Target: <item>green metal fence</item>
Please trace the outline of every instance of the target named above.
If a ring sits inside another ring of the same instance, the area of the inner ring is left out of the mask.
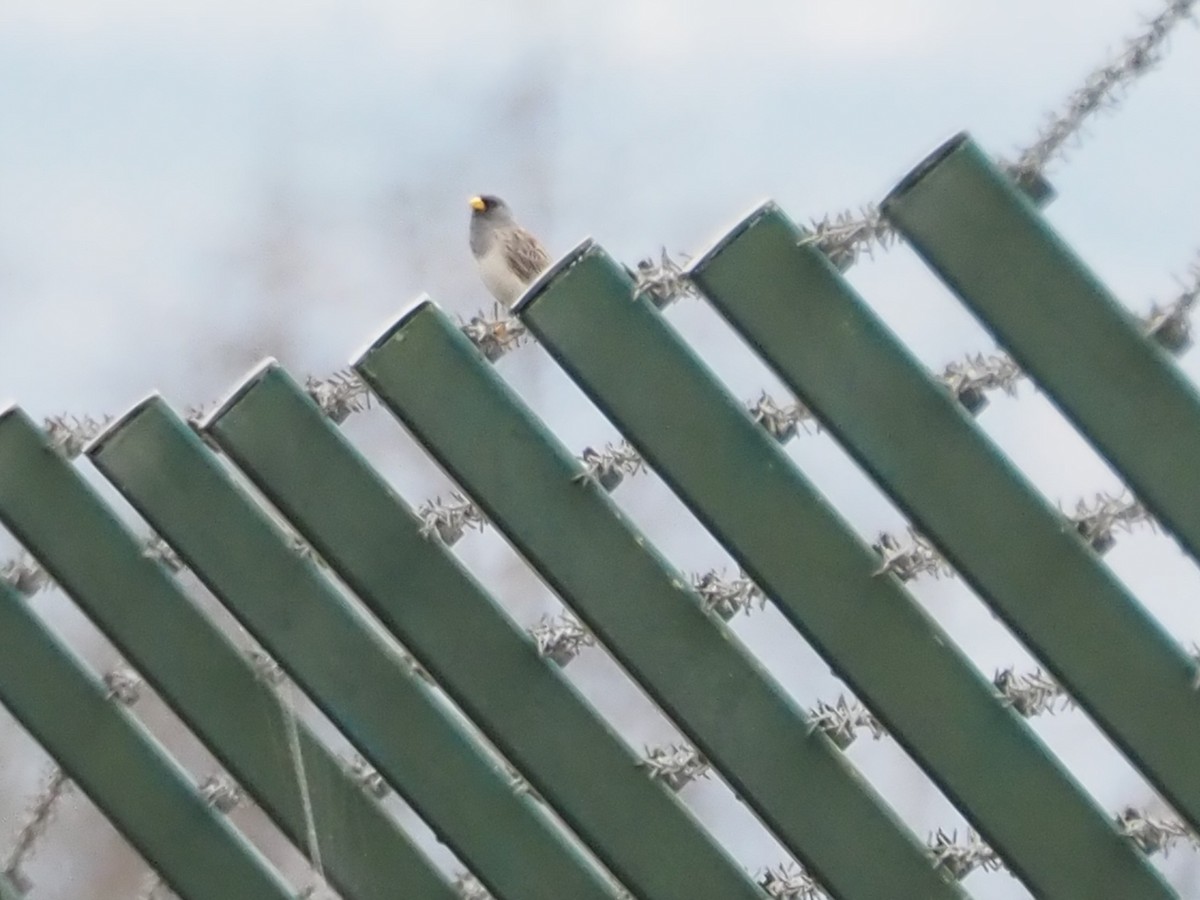
[[[729,900],[764,896],[754,881],[589,704],[340,431],[299,382],[268,362],[197,428],[153,396],[109,427],[86,451],[92,463],[278,664],[290,685],[245,656],[21,409],[0,415],[0,519],[344,898],[456,897],[450,881],[292,706],[303,691],[497,899]],[[866,543],[643,295],[625,268],[587,241],[544,274],[515,310],[520,320],[747,573],[762,596],[816,649],[1034,895],[1049,898],[1174,897],[1139,845],[1095,802]],[[965,897],[954,866],[940,865],[848,760],[838,743],[776,685],[697,586],[670,565],[609,498],[610,481],[568,452],[437,305],[425,300],[379,337],[354,366],[373,395],[406,427],[829,896],[856,898]],[[843,446],[1192,829],[1200,826],[1198,667],[1103,564],[1093,543],[1042,497],[981,431],[961,397],[929,374],[879,320],[805,231],[770,203],[755,210],[690,267],[691,282]],[[962,135],[932,154],[883,203],[886,218],[1072,420],[1193,557],[1200,548],[1200,499],[1190,451],[1200,447],[1200,403],[1168,355],[1061,243],[1017,185]],[[9,585],[0,580],[0,699],[183,898],[294,897],[277,873],[206,799],[174,760]]]

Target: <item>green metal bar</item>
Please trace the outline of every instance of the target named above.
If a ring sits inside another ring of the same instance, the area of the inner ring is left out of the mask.
[[[1136,494],[1177,537],[1192,557],[1200,561],[1200,484],[1193,458],[1200,447],[1200,398],[1168,354],[1140,332],[1139,325],[1066,245],[1034,208],[966,135],[958,135],[917,167],[885,200],[883,211],[924,260],[986,325],[1067,416],[1121,474]]]
[[[1098,818],[1083,792],[946,634],[893,577],[880,577],[879,558],[795,467],[781,446],[756,424],[651,305],[630,301],[633,285],[625,271],[598,248],[588,246],[524,301],[520,315],[543,345],[618,427],[787,617],[812,644],[1035,893],[1054,897],[1094,897],[1098,886],[1139,897],[1170,896],[1154,870],[1134,856]],[[1029,821],[1054,823],[1051,838]]]
[[[1196,703],[1194,662],[1145,612],[1077,535],[985,436],[950,393],[923,369],[816,249],[803,243],[803,233],[771,204],[747,218],[693,267],[692,280],[925,534],[934,540],[985,602],[1011,627],[1164,795],[1194,825],[1200,824],[1200,772],[1193,749],[1200,741],[1200,706]],[[1077,883],[1106,865],[1146,865],[1140,853],[1074,785],[1059,799],[1031,779],[996,785],[1008,819],[1006,842],[1025,869],[1046,868],[1039,883],[1057,877]],[[1044,801],[1052,810],[1036,829],[1028,826],[1028,812]],[[1063,841],[1074,831],[1080,848],[1065,861],[1058,856]]]
[[[447,317],[427,302],[403,318],[365,354],[355,367],[380,398],[480,505],[487,515],[724,776],[761,819],[836,897],[961,897],[958,886],[933,868],[920,845],[821,732],[813,728],[718,618],[704,613],[701,600],[620,513],[601,486],[582,476],[581,466],[503,382]]]
[[[708,836],[662,783],[650,780],[633,754],[578,695],[556,666],[540,658],[532,642],[441,544],[422,536],[421,523],[288,375],[274,366],[257,372],[210,420],[206,431],[368,606],[630,890],[646,900],[729,900],[762,896],[745,872]]]
[[[63,768],[176,892],[190,900],[258,900],[293,896],[260,853],[198,795],[185,773],[125,709],[107,698],[105,687],[89,673],[71,651],[58,641],[8,584],[0,580],[0,700]]]
[[[240,488],[189,427],[158,398],[150,398],[111,428],[87,450],[100,470],[305,691],[496,896],[512,900],[559,897],[612,898],[612,890],[605,877],[589,864],[532,798],[515,790],[509,775],[489,759],[453,713],[313,565],[290,546],[288,537]]]
[[[22,900],[21,896],[9,878],[4,875],[4,873],[0,872],[0,900]]]
[[[53,451],[42,432],[22,413],[15,411],[0,419],[0,517],[106,635],[303,853],[309,852],[305,811],[288,749],[291,727],[273,690],[257,676],[255,668],[166,573],[161,566],[143,555],[138,540],[126,529],[74,468]],[[453,890],[377,802],[366,795],[343,765],[301,720],[295,730],[311,792],[310,800],[322,862],[330,882],[349,900],[391,900],[397,893],[440,900],[453,900]]]

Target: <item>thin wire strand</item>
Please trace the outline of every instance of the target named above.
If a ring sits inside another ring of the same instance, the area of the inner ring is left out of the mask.
[[[25,865],[34,857],[41,842],[46,836],[54,820],[59,804],[72,788],[73,783],[65,772],[53,762],[43,787],[33,800],[24,823],[14,840],[13,847],[4,863],[4,874],[23,895],[30,892],[32,884],[24,872]],[[124,664],[118,663],[103,675],[102,682],[107,689],[107,698],[128,708],[140,699],[140,678]]]
[[[1051,162],[1064,156],[1068,145],[1082,143],[1082,127],[1099,111],[1116,111],[1135,82],[1154,68],[1165,56],[1167,39],[1182,22],[1191,18],[1195,0],[1168,0],[1162,11],[1147,23],[1141,31],[1125,41],[1117,54],[1089,72],[1081,86],[1071,93],[1058,111],[1049,115],[1033,141],[1019,153],[1015,163],[1002,163],[1004,168],[1017,183],[1038,194],[1047,190],[1042,180],[1046,169]],[[876,204],[869,204],[858,210],[838,212],[811,221],[807,241],[816,245],[840,268],[846,268],[864,255],[871,256],[875,250],[886,250],[898,243],[898,236]]]

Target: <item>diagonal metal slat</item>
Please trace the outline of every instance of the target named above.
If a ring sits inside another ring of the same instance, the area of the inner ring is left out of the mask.
[[[0,518],[37,556],[46,569],[212,752],[303,853],[308,851],[305,812],[288,750],[291,727],[272,689],[257,675],[254,667],[155,562],[144,557],[141,546],[74,468],[53,450],[44,434],[22,413],[14,411],[0,421]],[[452,900],[454,891],[376,801],[367,796],[331,751],[301,722],[296,722],[296,737],[312,789],[310,802],[325,874],[348,900],[390,900],[397,891],[436,900]]]
[[[106,687],[48,630],[11,586],[0,580],[0,701],[52,756],[177,893],[188,900],[288,900],[292,894],[259,852],[197,793],[184,771],[124,708],[108,699]]]
[[[895,188],[882,205],[884,213],[924,260],[988,328],[1094,446],[1117,469],[1137,496],[1200,562],[1200,483],[1193,458],[1200,449],[1200,398],[1168,354],[1141,333],[1138,324],[1035,209],[966,135],[958,135],[933,153]]]
[[[240,489],[191,429],[158,398],[151,398],[110,428],[88,451],[97,466],[291,676],[497,897],[514,900],[568,896],[612,900],[612,889],[605,878],[582,857],[532,797],[516,793],[508,775],[491,761],[428,684],[389,648],[378,633],[289,541],[264,511]]]
[[[1118,582],[1071,526],[1004,457],[945,388],[933,379],[814,247],[803,245],[803,233],[772,204],[756,211],[694,265],[692,276],[697,286],[910,517],[941,548],[985,602],[997,612],[1161,792],[1195,826],[1200,825],[1200,772],[1192,749],[1200,739],[1200,711],[1194,687],[1196,664]],[[1118,841],[1127,853],[1133,847],[1109,828],[1108,844]],[[1037,839],[1034,830],[1024,829],[1025,840]],[[1102,834],[1096,852],[1106,852]]]
[[[445,315],[427,301],[405,316],[361,358],[355,367],[379,397],[476,501],[518,549],[734,787],[741,797],[837,898],[962,897],[947,873],[936,872],[920,845],[821,732],[816,731],[718,618],[704,613],[701,600],[622,515],[598,483],[584,477],[580,465],[496,374]]]
[[[554,665],[541,658],[532,642],[440,543],[423,536],[420,522],[288,374],[271,364],[253,375],[209,420],[206,431],[405,646],[630,890],[645,900],[726,900],[762,897],[745,872],[707,835],[668,789],[638,766],[638,759],[588,706]]]
[[[22,900],[21,896],[12,882],[4,873],[0,872],[0,900]]]
[[[1171,895],[1152,867],[1120,841],[1067,771],[1049,754],[1021,717],[1000,701],[991,685],[895,578],[879,576],[879,558],[795,467],[781,446],[759,427],[649,303],[631,301],[633,285],[625,270],[595,246],[585,246],[526,295],[518,314],[547,350],[614,423],[789,619],[805,636],[1035,893],[1059,897],[1091,897],[1098,885],[1143,897]],[[1053,841],[1028,828],[1030,820],[1055,822]]]

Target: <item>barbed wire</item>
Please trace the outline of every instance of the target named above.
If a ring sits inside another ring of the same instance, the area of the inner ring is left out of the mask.
[[[1097,552],[1105,553],[1115,544],[1117,533],[1128,533],[1142,527],[1157,531],[1158,523],[1141,503],[1131,496],[1096,493],[1091,500],[1078,499],[1073,512],[1062,515]],[[881,559],[876,575],[892,574],[904,583],[922,577],[943,578],[956,577],[957,573],[928,538],[911,527],[902,535],[881,531],[872,546]],[[691,583],[707,609],[727,621],[735,616],[764,608],[768,597],[745,573],[730,578],[716,569],[691,575]],[[418,506],[417,514],[422,523],[422,534],[429,538],[436,537],[449,547],[459,540],[468,529],[483,530],[489,523],[477,505],[463,494],[455,491],[446,502],[439,497]],[[545,620],[529,631],[543,654],[565,664],[581,647],[591,645],[590,636],[579,622],[566,616],[556,621]],[[53,581],[33,557],[24,555],[0,567],[0,576],[26,598],[53,586]],[[143,541],[143,555],[160,562],[174,574],[185,568],[179,556],[158,536],[150,536]],[[309,554],[308,545],[301,541],[293,548],[298,555]],[[622,459],[630,459],[631,448],[619,450]],[[640,462],[627,471],[641,471]]]
[[[960,881],[977,870],[992,872],[1008,870],[1003,861],[974,829],[967,829],[960,839],[958,829],[938,829],[929,834],[925,843],[931,862]],[[1167,854],[1182,844],[1200,850],[1200,840],[1181,820],[1151,814],[1128,806],[1114,818],[1118,829],[1146,855]],[[823,900],[829,896],[817,881],[796,862],[789,861],[760,870],[756,880],[770,898],[777,900]],[[462,900],[492,900],[492,896],[473,874],[463,870],[453,877],[452,887]],[[149,891],[139,895],[145,900],[157,900],[174,895],[160,892],[166,886],[156,878]],[[317,888],[311,886],[300,895],[306,898],[315,897]]]
[[[1128,806],[1117,816],[1117,823],[1120,830],[1128,837],[1147,855],[1161,853],[1165,856],[1181,844],[1189,845],[1193,850],[1200,849],[1200,839],[1184,822],[1178,819],[1153,815]]]
[[[928,576],[936,579],[955,576],[954,570],[928,538],[911,527],[907,529],[907,539],[888,532],[881,532],[872,546],[883,560],[874,575],[892,574],[904,583],[922,576]]]
[[[1143,31],[1126,42],[1118,56],[1092,72],[1014,162],[1003,166],[1026,189],[1041,190],[1044,170],[1079,134],[1086,121],[1098,111],[1115,109],[1135,81],[1161,61],[1167,38],[1182,21],[1191,17],[1195,0],[1171,0]],[[818,245],[839,268],[894,244],[898,238],[875,204],[869,204],[860,210],[834,213],[811,221],[806,241]],[[947,366],[940,378],[970,412],[979,411],[992,391],[1014,392],[1023,374],[1009,356],[976,355]],[[1091,503],[1080,499],[1071,517],[1081,535],[1101,553],[1112,545],[1115,531],[1156,524],[1137,499],[1098,494]],[[68,776],[55,766],[35,800],[5,865],[5,874],[24,894],[30,886],[22,870],[51,824],[57,804],[72,786]],[[924,536],[910,529],[907,542],[884,533],[875,545],[883,560],[880,571],[908,580],[923,574],[939,577],[953,572]],[[1146,332],[1167,350],[1178,355],[1191,344],[1189,313],[1200,294],[1200,262],[1195,263],[1178,299],[1162,308],[1154,306],[1142,322]],[[357,374],[347,370],[305,380],[306,391],[335,424],[370,407],[371,393]],[[1042,670],[1022,675],[1007,669],[996,674],[996,688],[1022,716],[1037,715],[1072,703]],[[633,272],[637,292],[661,307],[697,292],[680,265],[663,249],[658,260],[644,258]],[[878,739],[886,732],[859,702],[841,696],[832,705],[821,701],[810,713],[811,722],[844,749],[861,730]],[[492,361],[530,338],[524,326],[498,306],[461,324],[462,332]],[[693,585],[711,611],[726,618],[765,604],[763,593],[744,575],[728,581],[713,571],[693,578]],[[1181,842],[1197,847],[1197,837],[1181,822],[1125,809],[1118,819],[1121,829],[1146,853],[1164,852]],[[419,509],[427,537],[435,533],[447,544],[455,543],[468,528],[482,529],[487,521],[468,498],[457,493],[445,504],[438,498]],[[995,869],[1003,865],[973,831],[959,844],[956,834],[937,831],[929,840],[934,860],[960,878],[976,868]],[[541,654],[563,666],[595,640],[575,619],[544,620],[529,630]],[[611,491],[624,477],[644,470],[644,462],[631,446],[624,442],[600,450],[584,449],[585,472]],[[706,774],[708,763],[688,747],[648,748],[645,765],[654,776],[678,787]],[[49,442],[63,456],[72,460],[111,420],[62,414],[43,421]],[[780,404],[764,393],[748,407],[756,421],[783,443],[815,419],[801,403]],[[767,870],[759,882],[771,897],[804,900],[824,896],[818,884],[792,863]],[[25,554],[0,566],[0,577],[26,598],[54,585],[52,579],[33,558]],[[216,775],[199,786],[206,800],[225,813],[242,801],[239,787]],[[138,677],[123,667],[105,674],[105,683],[114,701],[129,704],[138,701]],[[182,561],[163,539],[152,536],[143,551],[174,573],[184,569]],[[455,886],[466,900],[481,900],[490,896],[471,875],[456,878]],[[363,762],[359,778],[374,792],[386,789],[381,778]],[[143,897],[164,897],[162,881],[155,875]],[[187,417],[194,423],[203,412],[196,408]]]
[[[991,847],[985,843],[979,834],[971,828],[966,831],[964,838],[960,841],[956,830],[946,831],[939,828],[929,836],[926,843],[927,849],[937,868],[948,871],[955,880],[960,881],[977,869],[988,871],[997,871],[1006,869],[1004,863]]]
[[[213,773],[206,777],[198,786],[198,790],[202,798],[210,806],[227,815],[246,801],[245,791],[231,777],[224,773]]]
[[[720,570],[711,570],[707,572],[692,575],[691,580],[693,588],[701,598],[706,611],[716,614],[726,622],[738,614],[751,612],[756,608],[760,610],[765,608],[767,601],[765,593],[747,576],[740,574],[732,578],[726,578]]]
[[[462,900],[494,900],[493,896],[474,875],[468,872],[460,872],[454,878],[452,885]]]
[[[661,248],[658,260],[648,257],[639,261],[632,273],[635,285],[634,290],[635,295],[645,297],[660,309],[678,300],[698,296],[698,291],[686,274],[684,266],[674,260],[665,248]],[[685,263],[689,261],[685,256]]]
[[[711,766],[707,759],[693,747],[687,744],[669,744],[644,748],[643,758],[640,764],[649,774],[652,779],[661,781],[677,792],[694,780],[709,777]]]
[[[371,396],[369,390],[358,374],[350,370],[341,370],[323,378],[310,376],[306,379],[305,388],[309,395],[328,418],[339,424],[351,415],[370,408]]]
[[[1163,58],[1166,40],[1176,27],[1191,16],[1195,0],[1168,0],[1165,9],[1147,23],[1143,30],[1126,41],[1115,57],[1102,63],[1085,77],[1083,85],[1070,94],[1060,110],[1050,114],[1031,144],[1019,153],[1014,163],[1001,162],[1001,166],[1018,185],[1037,198],[1049,194],[1049,187],[1044,180],[1044,173],[1050,162],[1063,155],[1068,142],[1080,143],[1082,127],[1097,111],[1117,109],[1134,82],[1151,70]],[[843,270],[864,255],[871,256],[876,249],[886,250],[898,243],[899,237],[876,204],[868,204],[860,209],[834,213],[811,221],[804,241],[820,248],[835,266]]]
[[[73,783],[63,770],[54,765],[47,776],[44,786],[31,803],[25,822],[16,837],[13,848],[5,862],[4,874],[22,895],[28,894],[33,884],[23,871],[23,866],[34,856],[38,844],[45,836],[54,819],[59,802],[73,788]]]
[[[957,829],[939,829],[930,833],[926,841],[926,851],[935,866],[948,872],[958,882],[977,870],[991,872],[1008,871],[1004,862],[974,829],[967,829],[960,839]],[[1181,844],[1200,851],[1200,839],[1182,820],[1152,814],[1129,807],[1114,817],[1118,830],[1148,856],[1160,853],[1165,856]],[[781,900],[822,900],[828,896],[819,883],[794,861],[763,869],[757,880],[769,897]]]
[[[553,661],[561,667],[566,665],[579,654],[582,649],[596,644],[595,636],[571,614],[565,613],[557,616],[543,616],[528,632],[533,639],[540,655]]]
[[[609,443],[599,450],[589,447],[585,448],[579,457],[585,470],[581,477],[589,477],[595,479],[609,492],[615,490],[626,476],[635,475],[648,470],[644,461],[636,450],[628,442],[622,441],[615,444]]]
[[[999,699],[1024,718],[1052,715],[1077,707],[1074,699],[1047,673],[1040,667],[1028,672],[1018,672],[1011,666],[995,671],[992,681]],[[888,732],[869,709],[856,699],[841,693],[834,701],[819,700],[805,712],[810,729],[823,732],[840,750],[845,750],[863,733],[874,741],[888,737]],[[646,750],[646,766],[651,775],[673,786],[682,786],[708,772],[708,763],[696,749],[686,744],[673,744]],[[1193,647],[1190,653],[1192,661],[1200,666],[1200,648]]]
[[[1178,25],[1191,17],[1195,0],[1168,0],[1164,9],[1148,23],[1142,32],[1127,40],[1116,57],[1089,73],[1082,86],[1071,94],[1060,111],[1049,116],[1034,140],[1008,169],[1017,178],[1027,178],[1039,175],[1051,160],[1061,155],[1068,142],[1078,139],[1081,128],[1090,117],[1102,110],[1112,111],[1117,107],[1132,84],[1162,60],[1167,38]]]
[[[757,878],[757,883],[772,900],[823,900],[828,896],[820,884],[797,863],[790,861],[774,867],[764,868]]]
[[[4,863],[3,873],[22,895],[29,893],[33,886],[23,867],[32,859],[54,820],[59,804],[74,786],[72,780],[56,763],[52,763],[44,785],[32,801],[24,822],[14,840],[13,847]],[[130,669],[122,664],[117,664],[103,675],[102,682],[106,686],[108,699],[127,707],[132,706],[140,697],[140,678]]]
[[[1021,674],[1009,667],[997,671],[992,679],[998,698],[1024,718],[1055,714],[1075,706],[1074,702],[1058,684],[1040,668]],[[862,734],[873,740],[888,738],[888,732],[871,711],[858,700],[843,693],[832,701],[818,700],[805,714],[811,731],[822,731],[840,750],[845,751]],[[666,745],[646,748],[643,765],[653,778],[663,781],[677,790],[699,777],[707,777],[709,763],[698,750],[688,744],[672,743]]]
[[[986,405],[988,395],[997,392],[1013,395],[1025,375],[1007,354],[974,354],[948,364],[937,378],[974,414]],[[1179,293],[1163,306],[1152,300],[1148,312],[1138,318],[1143,332],[1172,354],[1179,355],[1192,344],[1190,314],[1200,297],[1200,251],[1179,281]],[[357,374],[346,369],[324,377],[308,376],[305,382],[307,393],[327,417],[339,424],[351,415],[371,408],[370,390]],[[811,411],[798,401],[780,403],[764,391],[745,406],[754,419],[783,444],[803,430],[812,434],[820,429]],[[481,312],[461,329],[490,360],[529,339],[523,325],[496,307],[489,316]],[[94,417],[63,414],[45,418],[43,424],[50,446],[66,458],[74,459],[111,420],[111,416]],[[596,450],[588,447],[584,452],[585,465],[602,483],[644,470],[644,464],[634,449],[624,441]],[[667,291],[683,277],[676,266],[665,269],[663,284],[654,288],[647,274],[645,290]],[[209,407],[197,406],[187,411],[187,420],[196,426]],[[17,563],[9,561],[0,571],[1,576]]]
[[[381,799],[389,794],[391,790],[389,785],[379,772],[363,757],[359,754],[355,754],[350,763],[349,769],[352,776],[357,783],[372,796],[377,799]]]
[[[72,786],[62,769],[54,767],[33,805],[3,872],[23,894],[33,888],[22,869],[50,827],[57,804]],[[1029,673],[1017,673],[1010,667],[996,672],[993,681],[999,696],[1023,717],[1054,713],[1074,705],[1063,689],[1039,668]],[[887,730],[859,701],[842,694],[834,702],[819,701],[807,713],[812,728],[823,732],[843,751],[862,733],[876,740],[887,737]],[[994,851],[971,829],[961,841],[956,830],[937,829],[926,841],[932,862],[960,880],[977,869],[994,871],[1006,868]],[[1179,819],[1149,814],[1128,806],[1115,818],[1120,829],[1146,854],[1167,853],[1182,844],[1200,850],[1200,839]],[[655,779],[677,791],[693,781],[709,777],[712,767],[705,757],[687,743],[676,743],[645,748],[640,765]],[[817,898],[826,896],[817,882],[793,861],[764,870],[757,880],[771,898]],[[205,802],[226,816],[246,801],[244,790],[225,773],[213,773],[197,785]],[[123,665],[118,665],[103,676],[111,699],[129,706],[140,698],[140,677]],[[357,756],[346,766],[377,799],[389,793],[388,785],[366,761]],[[175,896],[157,873],[150,871],[139,893],[139,900],[163,900]],[[454,887],[463,898],[489,896],[474,877],[464,872],[454,880]],[[535,794],[518,771],[510,768],[514,790]],[[300,896],[316,898],[325,887],[313,884]],[[1192,657],[1200,663],[1200,648],[1192,648]],[[545,620],[540,624],[576,626]]]
[[[53,581],[43,567],[30,554],[24,553],[0,566],[0,579],[6,582],[21,596],[29,597],[53,586]]]
[[[106,415],[99,419],[86,415],[82,417],[66,414],[46,418],[43,424],[50,446],[66,458],[72,459],[79,455],[87,444],[111,421],[111,417]]]
[[[511,350],[530,340],[527,329],[519,319],[510,315],[507,308],[495,303],[489,312],[479,312],[467,322],[460,324],[460,329],[484,355],[489,361],[494,362]]]
[[[446,546],[455,544],[469,529],[483,531],[487,524],[486,517],[476,504],[459,491],[451,492],[450,500],[444,501],[438,496],[420,505],[415,512],[422,523],[421,534],[427,538],[437,535]]]

